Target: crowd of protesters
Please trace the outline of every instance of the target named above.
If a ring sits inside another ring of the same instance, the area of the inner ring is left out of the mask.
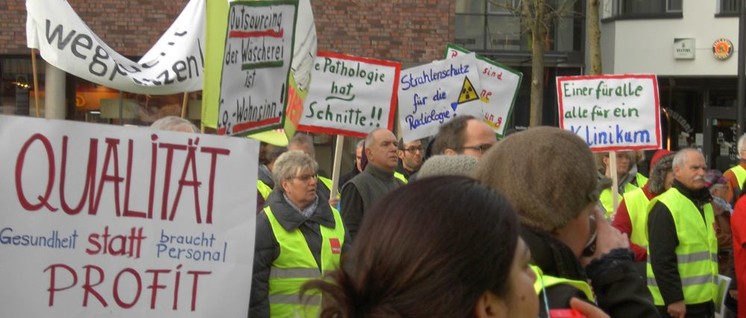
[[[739,289],[746,289],[746,200],[743,196],[746,179],[746,135],[738,141],[740,163],[724,173],[708,169],[703,155],[697,149],[657,150],[648,162],[640,151],[615,152],[616,169],[610,164],[609,153],[593,154],[583,140],[568,131],[551,127],[533,127],[498,140],[490,127],[474,117],[460,116],[442,126],[434,138],[406,142],[385,129],[376,129],[357,144],[354,169],[339,183],[340,197],[331,197],[331,181],[319,174],[312,140],[302,133],[283,145],[262,144],[257,192],[257,227],[249,317],[594,317],[746,317],[738,311]],[[178,122],[158,124],[160,129],[190,130]]]

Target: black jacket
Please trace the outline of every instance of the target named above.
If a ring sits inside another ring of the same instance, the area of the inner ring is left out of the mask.
[[[665,204],[657,202],[652,208],[648,217],[649,258],[660,292],[665,304],[668,305],[684,299],[678,267],[677,257],[675,250],[679,243],[675,224],[671,212]],[[678,181],[674,180],[673,187],[694,203],[704,221],[703,206],[713,200],[708,189],[690,190]],[[711,313],[713,304],[709,303],[686,305],[687,315],[701,313]]]
[[[531,251],[535,265],[539,266],[545,275],[581,281],[591,281],[591,286],[595,294],[598,306],[613,318],[636,318],[659,317],[648,290],[645,281],[635,269],[632,252],[627,249],[617,249],[590,264],[584,269],[570,248],[562,242],[540,230],[523,227],[521,235]],[[546,289],[546,296],[550,309],[561,309],[570,308],[569,302],[572,297],[583,299],[587,298],[582,292],[568,285],[561,284]],[[540,294],[541,310],[540,317],[547,317],[545,310],[544,295]]]
[[[280,254],[280,247],[273,234],[272,229],[265,211],[261,211],[257,216],[256,225],[256,234],[249,317],[255,318],[260,317],[270,317],[268,295],[270,270],[273,263]],[[304,236],[317,264],[320,264],[320,257],[322,240],[320,226],[330,227],[343,226],[343,224],[336,224],[330,207],[325,198],[319,197],[318,207],[312,216],[307,219],[285,201],[283,193],[275,189],[269,196],[267,202],[276,218],[282,227],[289,231],[299,229]],[[349,237],[346,232],[341,252],[345,253],[349,247]]]

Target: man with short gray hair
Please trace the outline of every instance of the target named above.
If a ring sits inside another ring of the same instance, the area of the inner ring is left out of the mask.
[[[391,131],[383,128],[379,128],[369,133],[365,140],[364,152],[368,162],[363,171],[344,185],[341,192],[341,214],[350,237],[353,241],[362,222],[365,212],[379,199],[389,192],[399,187],[403,183],[394,177],[394,171],[398,164],[397,149],[397,139]]]
[[[705,178],[706,160],[700,151],[688,147],[676,153],[673,160],[673,171],[674,179],[672,187],[651,201],[648,222],[648,264],[647,269],[648,287],[653,297],[654,303],[662,317],[714,317],[714,296],[718,291],[715,283],[718,273],[717,253],[718,247],[714,229],[715,221],[710,192],[705,186]]]

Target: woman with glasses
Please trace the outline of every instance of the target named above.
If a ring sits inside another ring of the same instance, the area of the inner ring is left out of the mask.
[[[317,195],[317,176],[318,164],[308,155],[300,151],[288,151],[279,156],[275,162],[272,171],[275,187],[268,197],[266,207],[258,214],[256,222],[256,235],[250,306],[250,317],[316,317],[321,300],[319,296],[309,297],[308,302],[302,303],[299,294],[300,286],[309,280],[322,277],[325,272],[336,269],[339,263],[341,254],[347,249],[347,235],[339,213],[327,203],[328,199]]]
[[[557,278],[560,283],[547,288],[540,298],[544,304],[541,309],[567,308],[572,297],[592,298],[585,295],[594,295],[598,305],[612,317],[658,317],[645,281],[635,268],[627,237],[607,223],[598,204],[599,193],[593,155],[584,141],[572,132],[554,127],[535,127],[509,136],[489,150],[478,164],[474,174],[481,181],[505,196],[519,215],[521,226],[521,236],[526,242],[533,256],[533,262],[544,274]],[[589,293],[589,282],[593,292]]]

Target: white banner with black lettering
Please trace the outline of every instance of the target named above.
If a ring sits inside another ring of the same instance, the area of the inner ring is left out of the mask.
[[[149,51],[139,61],[133,61],[116,52],[99,38],[76,13],[66,1],[54,0],[26,0],[27,14],[27,47],[39,49],[43,59],[54,66],[76,76],[101,85],[128,92],[144,94],[161,95],[201,90],[204,65],[203,46],[204,42],[205,0],[191,0],[176,20]]]

